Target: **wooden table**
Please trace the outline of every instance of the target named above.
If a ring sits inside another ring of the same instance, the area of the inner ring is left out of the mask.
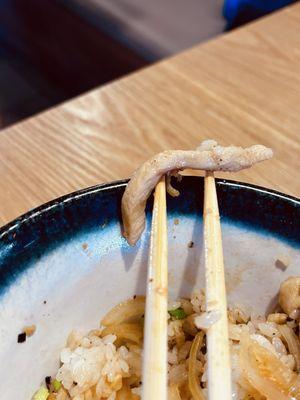
[[[102,182],[128,177],[135,168],[148,157],[163,149],[174,148],[195,148],[203,138],[214,138],[224,145],[234,144],[247,146],[254,143],[262,143],[274,148],[275,156],[273,160],[237,174],[234,178],[280,190],[300,197],[300,156],[300,3],[266,18],[187,51],[106,86],[99,88],[26,121],[0,132],[0,225],[5,223],[31,208],[49,200],[75,190]]]

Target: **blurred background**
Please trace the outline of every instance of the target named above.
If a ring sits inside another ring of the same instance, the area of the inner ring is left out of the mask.
[[[293,2],[293,0],[202,0],[0,0],[0,129],[95,87],[103,84],[218,35],[226,30],[230,30]]]

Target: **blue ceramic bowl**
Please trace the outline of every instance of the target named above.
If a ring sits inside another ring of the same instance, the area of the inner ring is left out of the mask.
[[[5,400],[28,400],[47,375],[53,374],[57,370],[59,353],[69,332],[75,328],[87,331],[98,326],[100,318],[115,304],[133,295],[145,292],[146,272],[148,251],[151,201],[149,201],[147,227],[137,246],[130,248],[120,234],[120,201],[127,182],[120,181],[79,191],[46,204],[22,216],[0,230],[0,388],[1,398]],[[280,282],[288,276],[299,274],[300,258],[300,200],[262,188],[237,182],[218,180],[217,185],[222,225],[224,252],[229,303],[241,305],[260,313],[264,312],[274,305]],[[203,202],[203,178],[185,177],[178,186],[183,195],[177,198],[168,198],[169,258],[170,297],[187,296],[194,290],[203,286],[202,212]],[[36,324],[36,333],[24,343],[18,345],[17,338],[24,326]]]

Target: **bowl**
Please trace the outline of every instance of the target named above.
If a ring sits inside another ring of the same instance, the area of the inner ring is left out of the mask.
[[[145,294],[145,289],[152,199],[148,203],[146,229],[141,239],[135,247],[130,247],[121,235],[120,201],[127,181],[119,181],[86,189],[66,196],[46,204],[22,216],[0,230],[0,374],[2,378],[0,385],[1,398],[8,399],[28,400],[48,375],[54,374],[58,367],[59,353],[69,332],[74,328],[86,331],[98,327],[101,317],[115,304],[136,294]],[[216,180],[221,216],[228,302],[245,307],[258,313],[270,311],[276,303],[280,282],[289,276],[299,274],[300,256],[300,201],[293,197],[252,185],[232,181]],[[185,177],[178,185],[181,195],[177,198],[168,198],[169,272],[169,296],[174,299],[180,296],[189,296],[191,292],[204,286],[202,218],[203,198],[203,179],[199,177]],[[36,332],[23,343],[17,343],[17,338],[24,326],[36,324]]]

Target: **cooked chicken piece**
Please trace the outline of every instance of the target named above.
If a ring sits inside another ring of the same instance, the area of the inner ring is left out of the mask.
[[[238,171],[249,167],[258,162],[271,158],[273,154],[272,150],[262,145],[254,145],[248,148],[232,146],[225,147],[219,146],[214,140],[206,140],[194,151],[172,150],[165,151],[156,155],[144,163],[141,167],[136,170],[126,188],[122,201],[122,213],[124,229],[123,233],[129,244],[134,245],[142,234],[145,224],[145,212],[146,202],[152,191],[163,175],[168,174],[172,174],[187,168],[200,170],[215,171]],[[169,192],[173,190],[169,188]]]
[[[290,277],[283,282],[280,287],[279,296],[279,303],[284,312],[292,318],[294,317],[295,313],[299,312],[300,306],[300,276],[296,277]]]

